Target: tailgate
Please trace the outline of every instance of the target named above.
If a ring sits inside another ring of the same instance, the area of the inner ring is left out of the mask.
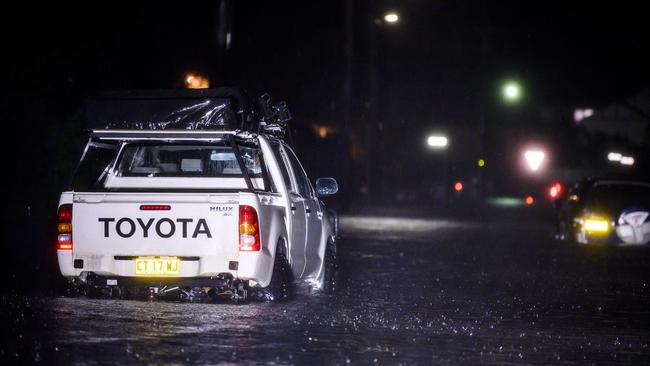
[[[172,256],[197,261],[200,267],[193,273],[182,271],[181,275],[201,275],[228,269],[228,261],[236,261],[238,256],[238,194],[196,194],[98,193],[96,194],[75,194],[73,201],[73,253],[75,258],[85,258],[88,263],[87,269],[94,269],[101,272],[115,272],[115,268],[122,267],[111,262],[116,261],[133,260],[137,257],[158,256]]]

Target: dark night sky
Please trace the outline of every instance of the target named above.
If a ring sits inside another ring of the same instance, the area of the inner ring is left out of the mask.
[[[437,74],[459,74],[440,88],[455,84],[470,88],[478,70],[474,67],[480,44],[480,34],[486,37],[489,47],[488,77],[497,80],[503,75],[513,74],[530,81],[530,89],[543,103],[600,102],[634,91],[648,82],[648,56],[646,50],[649,33],[641,6],[634,2],[600,5],[589,2],[502,2],[416,1],[378,2],[374,6],[376,14],[388,9],[399,10],[402,22],[390,29],[380,29],[378,40],[383,74],[391,80],[435,80]],[[60,5],[36,6],[5,12],[5,18],[21,18],[21,23],[4,22],[3,31],[10,64],[10,86],[33,86],[41,90],[44,83],[66,83],[72,88],[83,91],[104,88],[173,87],[185,71],[194,69],[208,71],[215,67],[217,6],[209,2],[187,2],[182,5],[141,4],[137,5]],[[326,87],[325,95],[336,97],[342,72],[344,32],[344,7],[342,2],[298,3],[239,1],[234,6],[233,49],[231,53],[227,81],[233,84],[243,79],[250,87],[263,89],[273,87],[289,94],[304,84]],[[360,1],[355,7],[355,56],[359,75],[364,67],[367,2]],[[420,84],[421,89],[439,87]]]
[[[344,67],[345,9],[343,1],[291,2],[234,1],[232,43],[225,63],[221,63],[217,49],[217,2],[149,3],[140,4],[88,3],[79,6],[56,3],[45,5],[28,4],[3,11],[2,27],[4,55],[3,107],[5,124],[34,137],[47,137],[44,150],[65,157],[57,139],[67,139],[64,131],[80,127],[69,122],[78,113],[83,97],[97,90],[140,88],[172,88],[181,86],[184,73],[193,71],[211,74],[213,87],[224,84],[241,85],[255,92],[269,91],[273,96],[287,100],[297,123],[322,122],[340,126]],[[411,125],[423,130],[429,125],[475,124],[479,98],[495,103],[497,84],[506,77],[516,77],[526,85],[527,107],[552,106],[599,105],[636,92],[650,85],[647,16],[639,2],[620,2],[598,5],[594,2],[448,1],[406,1],[355,2],[353,20],[354,40],[353,95],[354,119],[362,123],[367,113],[363,106],[367,98],[367,38],[369,9],[380,15],[389,8],[398,11],[402,19],[396,26],[378,25],[377,41],[380,118],[388,131],[401,131]],[[22,155],[49,169],[58,165],[49,160],[42,162],[31,147],[21,147]],[[481,73],[481,54],[485,59]],[[24,180],[34,179],[30,172]]]

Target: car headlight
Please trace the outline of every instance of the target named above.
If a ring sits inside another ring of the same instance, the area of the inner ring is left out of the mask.
[[[609,232],[610,228],[610,221],[600,218],[586,218],[584,221],[583,228],[585,231],[596,234],[604,234]]]

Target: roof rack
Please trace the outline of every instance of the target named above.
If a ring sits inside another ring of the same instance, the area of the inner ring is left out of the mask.
[[[250,98],[243,89],[234,87],[208,89],[152,90],[138,90],[111,92],[101,92],[85,101],[85,113],[87,129],[92,130],[198,130],[211,131],[237,130],[247,132],[268,134],[283,139],[288,136],[288,122],[292,117],[284,101],[272,105],[269,94],[264,94],[256,100]]]

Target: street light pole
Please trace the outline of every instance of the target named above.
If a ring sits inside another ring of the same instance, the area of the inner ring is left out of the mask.
[[[367,159],[367,170],[366,175],[368,194],[369,196],[374,193],[375,186],[373,176],[374,171],[375,149],[375,136],[377,125],[377,105],[376,101],[377,95],[376,49],[376,29],[374,9],[371,8],[369,12],[368,27],[368,116],[368,127],[366,135]]]
[[[378,87],[377,52],[377,27],[384,24],[388,24],[392,25],[398,23],[399,17],[397,13],[391,12],[384,14],[383,18],[377,17],[373,6],[374,2],[371,1],[369,6],[368,33],[368,125],[366,136],[366,143],[368,156],[366,176],[368,188],[368,192],[374,194],[378,193],[383,194],[382,166],[375,166],[374,162],[381,159],[383,150],[382,125],[378,120]],[[376,180],[380,185],[375,185]]]
[[[342,171],[343,185],[349,181],[351,163],[349,157],[351,152],[352,130],[352,94],[353,48],[353,1],[346,1],[345,10],[345,43],[344,48],[345,64],[343,90],[343,136],[347,136],[347,140],[341,141],[345,149],[338,149],[342,155]]]
[[[448,144],[449,146],[449,139],[446,135],[442,134],[434,134],[428,136],[426,141],[429,148],[432,150],[440,152],[444,154],[443,159],[443,183],[444,191],[443,189],[445,205],[449,203],[448,197],[449,197],[450,184],[449,179],[450,174],[449,169],[450,171]],[[433,182],[437,181],[434,177]]]
[[[487,159],[486,132],[486,116],[485,106],[486,80],[486,60],[488,52],[487,36],[482,29],[479,33],[481,41],[480,50],[480,68],[479,89],[479,128],[480,150],[480,159]],[[478,180],[479,178],[479,198],[482,202],[485,198],[485,169],[479,169]]]
[[[217,27],[216,38],[217,42],[216,65],[213,77],[222,84],[227,81],[229,62],[228,53],[231,47],[232,30],[233,4],[232,0],[220,0],[217,16]]]

